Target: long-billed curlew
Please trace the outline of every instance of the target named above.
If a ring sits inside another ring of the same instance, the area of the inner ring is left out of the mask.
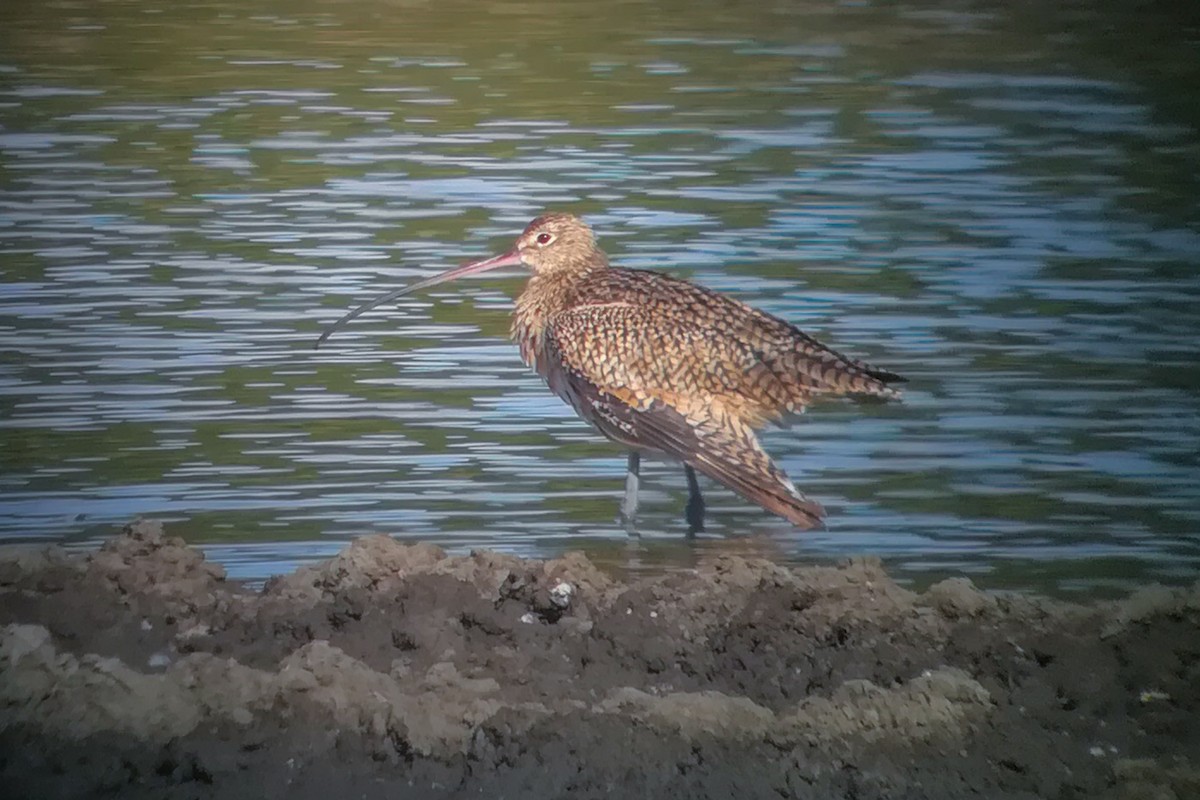
[[[837,353],[785,321],[703,287],[656,272],[612,267],[586,222],[570,214],[549,213],[532,220],[511,249],[501,255],[471,263],[387,293],[351,311],[327,329],[317,341],[317,347],[343,325],[368,310],[422,288],[496,268],[524,265],[533,273],[516,303],[511,332],[525,363],[533,367],[554,392],[603,435],[629,448],[628,473],[621,513],[631,522],[636,511],[640,453],[662,453],[684,462],[689,491],[686,518],[693,531],[703,527],[704,504],[694,472],[699,471],[805,530],[821,523],[825,509],[800,493],[762,448],[753,430],[786,415],[801,412],[814,397],[828,394],[897,398],[900,376]]]

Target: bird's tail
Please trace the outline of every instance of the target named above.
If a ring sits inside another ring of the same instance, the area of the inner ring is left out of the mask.
[[[820,526],[825,512],[821,505],[804,497],[762,448],[749,423],[711,397],[673,397],[671,404],[662,399],[637,398],[634,394],[602,391],[573,372],[565,375],[576,407],[606,436],[634,448],[660,451],[675,457],[762,507],[787,519],[799,528],[808,529]]]
[[[684,460],[695,468],[749,500],[786,519],[799,528],[808,529],[823,527],[824,509],[818,502],[809,499],[799,492],[783,470],[776,465],[762,448],[752,429],[740,420],[731,419],[718,426],[701,425],[697,430],[697,448]]]
[[[904,377],[845,355],[827,347],[798,329],[792,328],[792,346],[780,356],[772,366],[772,370],[790,388],[794,405],[803,406],[815,395],[849,395],[893,400],[901,396],[901,388],[895,385],[907,381]]]
[[[798,491],[783,471],[766,458],[767,470],[749,467],[742,455],[733,461],[723,458],[715,458],[713,452],[703,452],[690,462],[695,468],[731,489],[748,500],[787,520],[797,527],[805,530],[824,526],[825,509],[818,503],[807,498]]]

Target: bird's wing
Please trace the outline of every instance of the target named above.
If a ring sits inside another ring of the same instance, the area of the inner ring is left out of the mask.
[[[740,410],[695,380],[695,369],[679,365],[695,357],[695,352],[687,349],[687,330],[675,329],[676,337],[686,345],[684,351],[664,349],[657,335],[646,336],[648,328],[644,309],[617,303],[576,308],[556,314],[543,333],[549,385],[603,434],[628,446],[660,451],[687,463],[748,499],[806,529],[819,525],[825,512],[820,505],[804,497],[765,452]]]
[[[847,395],[895,398],[900,391],[892,385],[905,379],[833,350],[788,322],[707,288],[652,271],[608,268],[586,282],[569,313],[590,316],[594,309],[611,309],[602,313],[620,322],[637,345],[651,353],[634,353],[642,359],[633,363],[638,370],[657,371],[657,376],[702,386],[732,404],[741,404],[743,417],[755,424],[787,414],[800,412],[817,395]]]
[[[753,360],[782,385],[786,398],[778,410],[792,412],[800,410],[815,395],[851,395],[895,398],[900,392],[890,383],[905,382],[903,377],[848,356],[825,345],[793,324],[734,299],[700,286],[656,273],[647,273],[654,282],[670,287],[668,294],[674,298],[670,304],[674,309],[687,308],[691,317],[722,340],[731,341],[754,356]]]

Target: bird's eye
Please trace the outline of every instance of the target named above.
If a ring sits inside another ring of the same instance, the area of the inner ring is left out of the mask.
[[[539,245],[546,245],[550,243],[553,239],[553,235],[547,232],[543,232],[537,236],[536,240]]]

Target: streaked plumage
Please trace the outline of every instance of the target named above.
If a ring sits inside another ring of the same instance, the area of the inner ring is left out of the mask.
[[[416,288],[492,267],[523,262],[534,273],[516,303],[511,334],[524,358],[556,393],[605,436],[634,450],[664,452],[804,529],[819,524],[824,513],[820,505],[804,497],[763,450],[753,430],[763,424],[802,411],[813,399],[827,395],[898,397],[899,376],[837,353],[783,320],[705,288],[656,272],[611,267],[585,222],[570,214],[546,214],[531,221],[508,254],[478,262],[375,300],[344,318],[339,325],[361,312]]]

